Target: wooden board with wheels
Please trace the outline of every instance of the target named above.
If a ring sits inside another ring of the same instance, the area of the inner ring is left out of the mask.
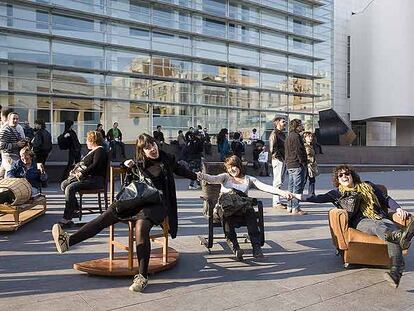
[[[114,258],[111,265],[109,258],[106,258],[91,260],[74,264],[73,268],[78,271],[85,272],[92,275],[111,276],[132,276],[138,273],[138,263],[136,257],[134,260],[134,264],[132,269],[128,268],[128,256],[123,256]],[[163,255],[162,248],[158,248],[151,251],[151,254],[148,272],[151,274],[161,271],[173,268],[176,264],[180,254],[173,248],[169,247],[168,252],[168,258],[167,263],[163,263]]]
[[[46,198],[43,194],[30,200],[27,203],[15,206],[13,206],[6,204],[0,204],[0,231],[14,231],[18,230],[21,226],[42,215],[46,212]]]

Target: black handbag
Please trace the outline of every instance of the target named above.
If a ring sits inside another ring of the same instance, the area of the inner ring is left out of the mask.
[[[342,196],[336,200],[334,204],[336,207],[347,211],[348,215],[348,219],[352,219],[357,213],[359,210],[362,198],[361,194],[355,191],[346,191],[348,192],[344,192]]]
[[[162,205],[162,192],[154,186],[150,178],[146,177],[139,167],[132,169],[133,178],[131,182],[123,186],[120,192],[116,195],[115,202],[113,206],[115,216],[121,220],[131,219],[144,207],[152,207]]]

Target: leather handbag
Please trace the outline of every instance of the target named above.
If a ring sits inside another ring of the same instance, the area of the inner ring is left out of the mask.
[[[113,204],[115,216],[120,219],[130,219],[137,214],[144,207],[153,207],[157,205],[162,205],[162,192],[154,186],[150,178],[146,177],[138,167],[132,170],[133,178],[129,184],[123,186],[121,190],[116,196],[114,206]]]
[[[351,219],[356,215],[359,210],[361,202],[362,196],[361,198],[361,194],[355,191],[346,191],[348,192],[344,192],[342,196],[336,200],[334,204],[336,207],[347,211],[348,215],[348,219]]]

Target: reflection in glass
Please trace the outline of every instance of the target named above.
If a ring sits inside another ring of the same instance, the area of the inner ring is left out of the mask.
[[[189,103],[190,88],[189,84],[185,83],[174,82],[170,82],[158,80],[152,80],[152,99],[158,101],[174,103]]]
[[[150,58],[148,54],[141,53],[137,52],[131,52],[119,50],[108,50],[106,56],[107,54],[107,66],[108,70],[124,72],[138,73],[150,75]]]
[[[309,79],[306,79],[298,77],[292,76],[293,77],[289,77],[289,86],[288,90],[291,92],[308,94],[312,94],[313,92],[313,80]]]
[[[84,67],[94,69],[104,69],[104,53],[103,48],[93,47],[92,46],[54,41],[52,44],[52,59],[54,64],[62,65],[67,66]]]
[[[215,82],[220,82],[225,83],[227,80],[227,67],[225,66],[221,66],[199,63],[193,63],[194,79],[197,80]]]
[[[104,77],[103,75],[95,74],[90,74],[86,73],[65,71],[53,70],[52,74],[53,82],[53,92],[59,94],[74,94],[78,95],[101,96],[105,96]]]
[[[267,92],[261,92],[260,95],[261,105],[260,103],[261,109],[274,109],[284,111],[286,111],[287,107],[287,95],[279,93]]]
[[[289,96],[289,111],[298,111],[302,112],[313,113],[313,99],[312,97],[300,96]]]
[[[109,42],[113,44],[118,44],[127,46],[138,47],[146,49],[150,49],[151,47],[150,37],[150,33],[148,29],[131,26],[121,25],[123,24],[116,24],[114,23],[109,25]]]
[[[238,89],[229,88],[229,105],[237,107],[255,109],[259,109],[260,105],[259,106],[260,100],[259,93],[260,92],[247,89],[243,89],[237,88]]]
[[[125,99],[148,100],[151,88],[151,80],[147,79],[143,79],[121,76],[106,76],[106,82],[107,96],[115,98]]]
[[[58,35],[98,41],[103,41],[104,37],[104,27],[102,22],[96,20],[77,17],[57,14],[52,14],[52,33]]]
[[[153,55],[151,63],[152,65],[152,74],[156,76],[169,77],[187,79],[191,79],[191,62],[178,59],[175,59],[163,56],[157,56]]]
[[[25,36],[9,34],[0,33],[0,58],[12,60],[16,60],[29,61],[43,63],[49,63],[49,41],[46,39],[36,39],[29,36]]]
[[[149,4],[144,1],[132,0],[108,0],[110,8],[109,9],[111,16],[128,19],[136,21],[145,23],[149,23],[150,19],[150,11]]]
[[[227,106],[226,88],[222,87],[209,86],[205,85],[198,84],[194,86],[194,102],[198,104],[210,105],[223,106]]]

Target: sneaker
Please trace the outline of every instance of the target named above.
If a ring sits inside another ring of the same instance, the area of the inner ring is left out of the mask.
[[[252,251],[254,259],[255,258],[264,258],[264,255],[260,246],[253,246],[253,251]]]
[[[142,275],[140,274],[138,274],[134,276],[133,282],[129,288],[130,291],[137,292],[141,292],[145,289],[148,284],[148,278],[146,278]]]
[[[403,230],[400,242],[400,245],[403,250],[408,249],[411,243],[411,239],[413,238],[414,234],[414,221],[413,221]]]
[[[55,244],[56,248],[59,253],[63,253],[69,250],[69,234],[64,231],[63,230],[60,224],[54,224],[52,228],[52,234]]]
[[[402,272],[401,274],[398,270],[391,268],[391,270],[390,271],[385,273],[384,275],[384,279],[393,287],[396,288],[399,286],[400,280],[402,276]]]
[[[189,185],[188,188],[190,190],[196,190],[199,189],[195,186]]]
[[[274,204],[273,208],[278,209],[287,209],[287,205],[286,205],[282,203],[279,203],[275,205]]]
[[[244,253],[243,248],[242,250],[238,244],[239,243],[235,244],[231,241],[232,240],[226,239],[226,242],[231,249],[234,254],[235,254],[237,262],[238,261],[243,261],[243,257]]]

